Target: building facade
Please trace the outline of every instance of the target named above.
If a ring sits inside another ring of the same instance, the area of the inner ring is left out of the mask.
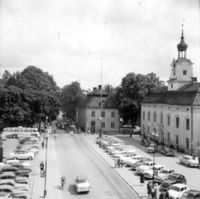
[[[185,43],[184,38],[183,30],[182,29],[181,41],[177,46],[178,54],[178,58],[173,60],[171,66],[171,72],[170,77],[168,81],[168,86],[160,89],[151,94],[144,99],[141,108],[141,126],[142,132],[145,137],[149,139],[154,139],[158,142],[178,149],[182,149],[189,153],[194,153],[200,155],[200,83],[197,82],[197,78],[193,77],[193,70],[192,66],[193,64],[190,59],[187,58],[186,54],[188,45]]]
[[[114,103],[109,99],[108,98],[108,94],[104,91],[102,89],[100,85],[98,88],[94,88],[92,92],[87,95],[86,99],[82,105],[78,107],[76,114],[76,119],[77,123],[80,128],[86,130],[84,131],[90,130],[90,132],[99,132],[100,128],[103,132],[109,132],[114,133],[118,131],[119,131],[119,113],[118,109]]]

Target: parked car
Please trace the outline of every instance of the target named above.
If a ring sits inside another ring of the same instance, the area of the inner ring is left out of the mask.
[[[150,143],[147,139],[142,138],[140,143],[142,143],[140,144],[147,147],[151,144]]]
[[[139,161],[143,158],[141,155],[137,155],[133,156],[123,160],[122,163],[126,166],[130,167],[135,163]]]
[[[184,193],[185,192],[189,189],[188,188],[185,184],[184,184],[179,183],[175,184],[171,186],[170,187],[168,191],[169,198],[172,199],[180,199],[180,198]]]
[[[154,165],[156,164],[152,161],[153,162],[149,161],[148,162],[144,162],[143,164],[136,168],[136,172],[138,175],[143,174],[145,170],[151,169],[153,166]]]
[[[147,148],[147,152],[150,153],[154,153],[158,151],[157,146],[155,143],[151,143]]]
[[[75,184],[74,185],[77,192],[78,193],[85,192],[89,192],[90,190],[90,184],[86,177],[78,176],[77,177],[75,180]]]
[[[159,170],[158,173],[154,178],[154,180],[155,182],[160,184],[161,183],[167,178],[169,174],[173,173],[175,171],[173,169],[169,169],[166,168]]]
[[[6,192],[3,191],[1,192],[0,193],[0,199],[11,199],[12,198],[10,193],[8,193],[5,191]]]
[[[31,152],[23,151],[19,151],[21,152],[11,152],[9,155],[8,159],[17,159],[21,160],[25,159],[32,160],[34,159],[34,154]]]
[[[198,167],[199,165],[198,157],[196,157],[188,155],[185,155],[181,156],[179,160],[180,160],[180,163],[186,165],[190,167]]]
[[[0,192],[5,192],[10,193],[12,197],[16,195],[16,196],[20,197],[19,196],[25,195],[23,194],[27,194],[29,193],[25,190],[12,188],[14,187],[10,185],[0,185]]]
[[[137,162],[133,164],[132,164],[131,168],[132,170],[136,170],[136,168],[142,165],[147,162],[152,162],[151,158],[150,158],[142,157],[144,158],[140,158],[142,159]]]
[[[31,170],[29,169],[31,168],[25,169],[27,168],[19,168],[11,166],[3,166],[5,167],[1,168],[0,173],[7,172],[14,172],[17,176],[28,177],[29,177],[29,174]]]
[[[20,177],[18,176],[13,172],[3,172],[5,173],[1,173],[0,176],[0,180],[5,179],[14,179],[17,183],[21,183],[28,184],[29,181],[28,178],[24,177]]]
[[[164,165],[154,165],[153,167],[149,169],[144,171],[143,173],[145,178],[147,179],[151,179],[157,175],[160,170],[164,169]]]
[[[174,150],[170,149],[166,147],[161,147],[159,150],[160,153],[167,156],[175,156],[175,154]]]
[[[177,173],[171,173],[173,174],[169,174],[168,176],[161,185],[160,187],[160,191],[168,191],[169,187],[174,184],[180,183],[182,184],[186,184],[186,179],[184,175]]]
[[[0,180],[0,185],[9,185],[15,187],[13,188],[24,189],[29,190],[29,185],[28,184],[18,183],[14,181],[16,180],[12,179],[7,179],[3,180]]]
[[[180,199],[200,199],[200,191],[198,190],[186,190],[188,191],[184,192]]]
[[[140,135],[141,133],[141,128],[138,126],[134,126],[133,130],[133,134],[136,135]]]

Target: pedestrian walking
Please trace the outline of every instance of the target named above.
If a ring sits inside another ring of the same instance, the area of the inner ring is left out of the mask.
[[[44,171],[44,165],[43,160],[40,164],[40,176],[43,177]]]
[[[147,184],[147,195],[150,196],[151,196],[151,187],[150,182],[151,184],[150,180]]]
[[[116,159],[114,159],[114,168],[118,167],[117,166],[117,164],[118,160]]]

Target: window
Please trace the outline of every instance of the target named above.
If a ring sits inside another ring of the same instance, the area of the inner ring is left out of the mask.
[[[156,122],[156,116],[157,118],[156,112],[154,112],[154,122]]]
[[[101,117],[105,117],[105,111],[102,111],[101,113]]]
[[[167,136],[167,140],[169,144],[170,142],[170,133],[168,131]]]
[[[92,111],[91,114],[92,117],[95,117],[95,111]]]
[[[187,138],[185,139],[186,143],[186,149],[189,149],[189,138]]]
[[[148,121],[150,121],[150,112],[148,112]]]
[[[188,119],[186,119],[186,130],[189,130],[190,128],[190,120]]]
[[[145,120],[145,111],[143,111],[143,120]]]
[[[169,127],[170,125],[170,115],[168,115],[167,118],[167,123]]]
[[[173,85],[171,85],[171,88],[173,88]]]
[[[105,128],[105,122],[101,122],[101,128]]]
[[[179,128],[179,117],[176,117],[176,128]]]
[[[113,110],[111,113],[111,117],[115,117],[115,112]]]
[[[183,75],[187,75],[187,71],[185,70],[183,70]]]
[[[160,123],[163,124],[163,113],[161,113]]]
[[[111,122],[111,128],[115,128],[115,123],[113,122]]]

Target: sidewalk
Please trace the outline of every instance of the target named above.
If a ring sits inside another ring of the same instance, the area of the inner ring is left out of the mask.
[[[48,149],[47,164],[48,162],[47,169],[47,173],[46,186],[47,194],[45,198],[48,199],[60,199],[62,198],[60,189],[58,187],[60,183],[58,178],[55,157],[56,156],[55,154],[54,139],[51,137],[49,137],[48,142]],[[31,182],[32,193],[31,194],[31,199],[37,199],[44,198],[44,192],[45,180],[44,176],[42,179],[40,176],[40,171],[39,166],[41,161],[43,161],[45,164],[45,158],[46,148],[41,148],[38,155],[36,157],[34,161],[32,177]]]
[[[132,171],[125,167],[119,168],[114,168],[114,161],[107,153],[106,154],[102,148],[99,148],[99,144],[98,146],[95,141],[96,136],[92,136],[88,135],[89,136],[82,136],[82,137],[88,145],[90,147],[98,154],[102,157],[105,162],[110,165],[113,169],[133,190],[137,193],[139,197],[144,198],[148,198],[147,191],[146,186],[147,188],[147,182],[146,182],[143,184],[140,183],[140,180],[138,176],[134,175],[134,174]]]

